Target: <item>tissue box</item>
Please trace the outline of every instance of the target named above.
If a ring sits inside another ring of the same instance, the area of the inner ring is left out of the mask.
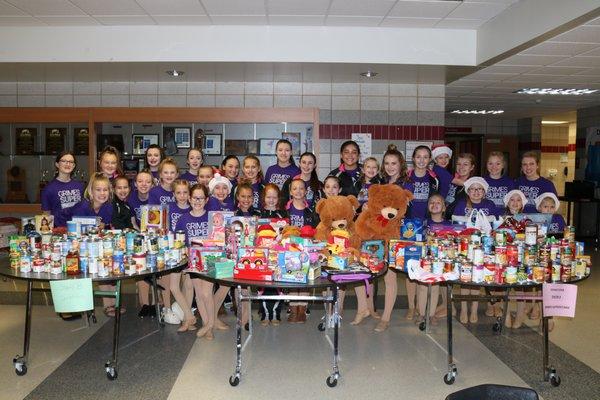
[[[207,268],[207,275],[214,278],[218,279],[223,278],[230,278],[234,276],[234,272],[235,262],[232,260],[228,260],[223,260],[214,262],[211,266]]]
[[[308,276],[310,265],[310,257],[308,253],[296,251],[284,251],[279,253],[278,264],[277,268],[275,269],[274,280],[278,281],[300,283],[308,283]]]
[[[407,271],[407,264],[409,260],[420,260],[422,257],[424,248],[423,243],[395,240],[390,240],[389,253],[389,267],[405,271]]]

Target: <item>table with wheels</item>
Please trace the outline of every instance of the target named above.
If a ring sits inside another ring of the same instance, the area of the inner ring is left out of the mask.
[[[26,374],[29,355],[29,349],[31,333],[32,299],[32,292],[37,291],[49,292],[49,288],[34,288],[34,282],[41,283],[60,280],[91,278],[93,282],[104,284],[115,283],[115,289],[110,291],[94,290],[94,296],[115,298],[115,309],[112,356],[110,360],[105,363],[105,370],[108,380],[115,380],[118,375],[118,349],[121,312],[120,314],[121,300],[121,282],[132,279],[136,280],[151,277],[158,325],[164,326],[160,313],[158,301],[157,276],[180,271],[187,266],[187,260],[172,266],[168,266],[161,270],[147,270],[130,275],[100,277],[96,274],[80,274],[75,276],[63,274],[37,273],[22,273],[10,267],[9,257],[5,256],[0,256],[0,275],[10,279],[26,281],[27,287],[23,349],[23,353],[14,357],[13,364],[17,375],[22,376]]]
[[[440,283],[446,285],[447,295],[447,349],[448,357],[447,366],[448,368],[446,373],[443,377],[444,382],[449,385],[453,384],[458,373],[456,365],[453,359],[453,327],[452,306],[453,302],[470,301],[489,300],[493,302],[500,301],[504,301],[502,317],[498,317],[492,328],[496,334],[501,335],[508,311],[508,304],[509,300],[533,300],[542,303],[543,299],[541,291],[543,283],[507,284],[481,283],[475,283],[471,282],[467,283],[456,280],[457,281],[446,281]],[[543,372],[543,380],[551,383],[552,386],[559,386],[561,382],[560,377],[555,369],[549,362],[549,338],[548,321],[553,317],[547,317],[542,315],[543,357],[542,356]],[[477,289],[484,288],[486,292],[484,296],[478,295],[453,295],[453,289],[454,285],[460,286],[471,289]],[[539,289],[538,295],[532,296],[514,296],[508,295],[511,289],[521,290],[535,288]],[[572,280],[567,283],[572,284],[580,282],[588,278],[589,274],[585,277]],[[495,294],[492,292],[503,292]]]
[[[326,379],[327,386],[336,387],[340,376],[339,365],[339,328],[340,320],[338,298],[339,290],[358,285],[365,282],[361,280],[340,282],[334,282],[326,277],[321,277],[307,283],[272,282],[266,281],[257,281],[229,278],[213,278],[204,273],[191,271],[190,273],[201,279],[223,286],[236,288],[235,295],[237,304],[236,323],[236,337],[235,341],[236,351],[236,360],[234,373],[229,377],[230,386],[236,386],[240,383],[242,366],[242,352],[253,332],[250,306],[249,325],[249,333],[244,343],[242,339],[243,330],[242,323],[242,302],[247,300],[251,304],[252,300],[315,301],[332,305],[331,313],[326,306],[326,312],[317,327],[319,331],[326,331],[328,327],[333,329],[332,362],[332,372]],[[250,289],[247,294],[242,293],[242,288],[254,289],[271,288],[285,293],[278,295],[252,294]],[[313,290],[318,292],[326,291],[326,295],[309,295],[305,296],[287,293],[285,291],[310,291]],[[370,281],[377,279],[385,274],[385,269],[379,273],[371,276]]]

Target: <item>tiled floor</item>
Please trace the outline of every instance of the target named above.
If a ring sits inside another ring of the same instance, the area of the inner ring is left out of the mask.
[[[330,372],[332,359],[330,341],[316,327],[323,307],[315,305],[308,324],[264,328],[256,324],[254,334],[244,353],[241,384],[233,389],[227,381],[234,369],[235,352],[233,331],[216,332],[214,342],[196,339],[194,333],[177,334],[175,325],[159,330],[154,320],[140,320],[134,315],[135,304],[128,304],[129,312],[124,316],[121,334],[119,376],[115,382],[107,381],[103,366],[111,352],[112,324],[101,317],[98,324],[82,329],[83,321],[64,322],[56,317],[50,306],[34,306],[31,353],[28,375],[16,377],[11,361],[14,355],[21,352],[23,328],[24,306],[0,305],[0,399],[150,399],[211,399],[262,398],[266,399],[347,398],[384,399],[402,397],[414,399],[442,399],[451,392],[482,383],[495,383],[533,387],[546,399],[600,399],[600,369],[600,348],[597,344],[600,323],[599,306],[600,277],[596,274],[579,285],[577,316],[574,320],[559,319],[551,336],[551,360],[559,369],[563,384],[557,389],[541,381],[541,337],[536,330],[527,327],[498,336],[491,333],[491,320],[481,314],[478,326],[464,326],[454,321],[454,353],[459,372],[455,385],[446,386],[441,379],[446,370],[446,328],[444,323],[434,326],[430,335],[420,332],[413,323],[403,319],[404,310],[395,310],[390,328],[382,334],[373,333],[374,321],[367,321],[357,328],[348,324],[355,310],[347,310],[340,334],[340,380],[337,388],[328,388],[324,381]],[[0,303],[9,303],[12,296],[2,293]],[[1,283],[0,291],[9,290],[11,282]],[[600,257],[594,254],[595,265],[600,265]],[[233,325],[233,316],[227,316],[227,321]]]

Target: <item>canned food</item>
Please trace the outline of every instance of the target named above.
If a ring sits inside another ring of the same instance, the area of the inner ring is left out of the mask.
[[[460,281],[463,282],[468,283],[466,282],[471,282],[472,278],[472,269],[473,271],[472,264],[465,262],[461,264],[460,269]]]
[[[445,263],[442,261],[434,261],[432,265],[432,270],[433,274],[441,275],[444,271],[444,269]]]
[[[528,245],[532,246],[537,244],[537,241],[538,229],[537,225],[531,224],[530,224],[525,227],[525,244]]]
[[[496,246],[495,250],[496,258],[495,263],[499,265],[504,265],[508,264],[507,253],[507,248],[504,246]]]
[[[536,264],[534,265],[533,266],[533,281],[537,283],[543,283],[545,280],[545,267],[538,265],[540,264]]]
[[[474,265],[472,271],[472,281],[475,283],[480,283],[484,282],[484,266],[482,265]]]

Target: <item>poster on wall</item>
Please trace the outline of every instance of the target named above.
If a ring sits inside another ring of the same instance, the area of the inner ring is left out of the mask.
[[[45,148],[46,146],[45,154],[50,155],[56,155],[60,153],[65,150],[66,132],[66,128],[46,128],[45,137]]]
[[[352,140],[356,142],[359,146],[360,150],[360,163],[364,162],[364,160],[372,155],[372,135],[369,133],[352,133]]]
[[[15,155],[35,155],[35,144],[37,133],[37,128],[16,128],[16,144]]]
[[[89,133],[87,128],[74,128],[74,154],[79,155],[87,155],[89,150]]]
[[[295,156],[300,156],[301,152],[301,136],[300,132],[282,132],[282,139],[288,140],[292,145],[292,155]]]

